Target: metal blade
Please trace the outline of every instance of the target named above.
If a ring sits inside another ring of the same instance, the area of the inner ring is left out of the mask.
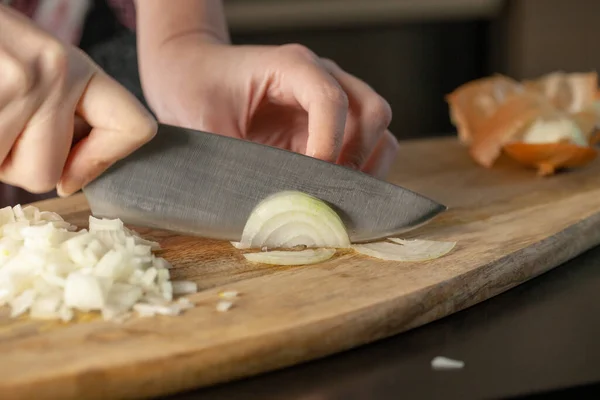
[[[97,217],[118,218],[129,224],[162,229],[204,237],[235,241],[239,241],[246,221],[255,206],[268,195],[284,190],[298,190],[312,195],[329,203],[340,215],[353,242],[367,241],[394,235],[423,224],[447,208],[443,205],[409,190],[374,178],[364,173],[296,153],[243,140],[162,124],[154,139],[126,158],[118,162],[83,190],[87,198],[93,215]]]

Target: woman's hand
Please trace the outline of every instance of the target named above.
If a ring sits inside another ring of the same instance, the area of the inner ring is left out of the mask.
[[[63,44],[36,26],[24,16],[6,6],[0,6],[0,111],[0,181],[22,188],[33,193],[47,192],[57,187],[60,196],[73,193],[95,178],[117,160],[124,157],[152,138],[156,132],[156,121],[132,95],[102,71],[80,49]],[[73,137],[75,125],[84,130],[77,133],[84,138]],[[74,138],[80,140],[73,146]]]
[[[394,161],[398,150],[398,142],[388,130],[392,115],[389,104],[364,82],[344,71],[330,60],[321,59],[308,49],[300,45],[268,46],[234,46],[207,39],[200,34],[176,37],[157,48],[143,52],[140,62],[140,72],[146,100],[162,122],[268,144],[358,169],[383,178]]]

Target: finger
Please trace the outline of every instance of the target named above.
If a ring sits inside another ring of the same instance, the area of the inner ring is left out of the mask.
[[[3,181],[20,187],[32,193],[45,193],[53,190],[60,177],[70,149],[73,132],[73,113],[72,108],[66,107],[49,114],[46,118],[32,125],[28,125],[13,145],[9,156],[2,167],[0,175]]]
[[[306,145],[306,155],[327,161],[335,162],[339,156],[341,149],[348,110],[348,98],[339,84],[319,63],[313,53],[301,46],[286,46],[286,51],[290,52],[292,56],[283,61],[289,65],[289,72],[285,70],[279,74],[279,82],[275,85],[281,97],[286,98],[290,92],[294,99],[308,114],[308,137]]]
[[[80,140],[72,149],[57,188],[59,195],[64,196],[74,193],[93,180],[118,160],[125,157],[153,138],[156,133],[157,125],[153,117],[132,94],[103,72],[99,71],[94,74],[84,92],[78,105],[77,112],[92,128],[88,136]]]
[[[27,97],[36,101],[39,105],[26,123],[22,131],[12,147],[9,160],[3,164],[2,174],[6,180],[19,182],[17,185],[33,193],[43,193],[52,190],[58,182],[71,147],[74,127],[74,115],[78,99],[92,74],[92,69],[88,63],[77,62],[77,53],[67,51],[61,44],[51,43],[41,57],[39,67],[40,72],[37,93],[30,93]]]
[[[31,88],[32,84],[32,80],[31,75],[25,66],[6,49],[0,45],[0,110],[5,108],[7,104],[21,98],[26,95]]]
[[[325,59],[321,60],[325,66],[340,84],[348,96],[349,100],[349,113],[341,153],[337,163],[356,169],[363,167],[368,158],[391,122],[392,112],[388,103],[372,89],[369,85],[341,69],[337,64],[330,60]]]
[[[398,141],[390,131],[386,130],[383,136],[380,138],[373,151],[368,158],[362,169],[364,172],[380,179],[385,179],[396,160],[398,155],[399,147]]]
[[[33,77],[27,69],[26,64],[21,62],[9,51],[5,48],[0,46],[0,161],[0,165],[2,164],[9,153],[14,142],[24,128],[30,116],[34,113],[35,109],[39,102],[33,101],[36,96],[27,96],[32,88]]]
[[[329,74],[315,66],[308,65],[303,68],[298,68],[296,79],[291,79],[291,83],[298,102],[308,114],[308,137],[306,145],[306,155],[327,161],[335,162],[339,156],[342,146],[348,109],[348,100],[342,89]]]

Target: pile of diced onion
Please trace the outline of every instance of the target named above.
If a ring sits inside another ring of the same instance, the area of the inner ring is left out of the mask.
[[[31,318],[69,321],[73,319],[77,312],[99,312],[104,320],[123,320],[135,313],[139,316],[176,315],[194,306],[185,296],[174,301],[174,296],[197,292],[197,285],[190,281],[170,281],[170,265],[165,259],[155,256],[154,251],[160,248],[158,243],[146,240],[127,228],[120,219],[99,219],[89,216],[89,229],[78,230],[56,213],[43,211],[33,206],[18,206],[0,208],[0,306],[10,306],[10,316],[15,318],[28,313]]]

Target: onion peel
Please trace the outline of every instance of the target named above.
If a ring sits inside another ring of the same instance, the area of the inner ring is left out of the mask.
[[[558,71],[543,75],[536,79],[532,80],[525,80],[523,83],[525,87],[537,91],[545,96],[551,103],[555,107],[560,110],[574,114],[584,109],[594,102],[598,85],[598,78],[596,72],[580,73],[567,73],[563,71]]]
[[[544,75],[536,79],[519,82],[501,75],[496,75],[467,82],[445,97],[450,107],[451,120],[456,127],[460,142],[469,146],[469,154],[477,164],[490,169],[503,152],[524,166],[536,166],[540,175],[545,176],[553,174],[564,167],[581,167],[595,159],[595,151],[589,148],[600,142],[600,93],[597,87],[599,78],[595,72],[583,73],[567,73],[560,71]]]
[[[504,151],[512,158],[526,166],[537,168],[538,174],[542,176],[546,176],[554,174],[558,170],[564,168],[573,168],[582,166],[594,160],[597,155],[596,148],[580,146],[571,143],[559,142],[557,143],[542,143],[538,144],[522,143],[512,143],[505,146]]]
[[[502,152],[502,147],[506,144],[516,139],[525,132],[534,122],[537,118],[549,118],[557,115],[553,111],[539,94],[529,92],[511,96],[501,105],[492,116],[487,119],[480,127],[481,131],[473,139],[469,151],[474,160],[484,167],[489,168],[493,165]]]
[[[445,97],[450,106],[450,113],[452,122],[456,126],[458,133],[458,137],[463,144],[470,144],[475,137],[479,135],[488,120],[505,101],[506,97],[512,94],[522,91],[521,85],[516,81],[511,78],[501,75],[494,75],[494,76],[478,79],[467,83],[459,87]]]

